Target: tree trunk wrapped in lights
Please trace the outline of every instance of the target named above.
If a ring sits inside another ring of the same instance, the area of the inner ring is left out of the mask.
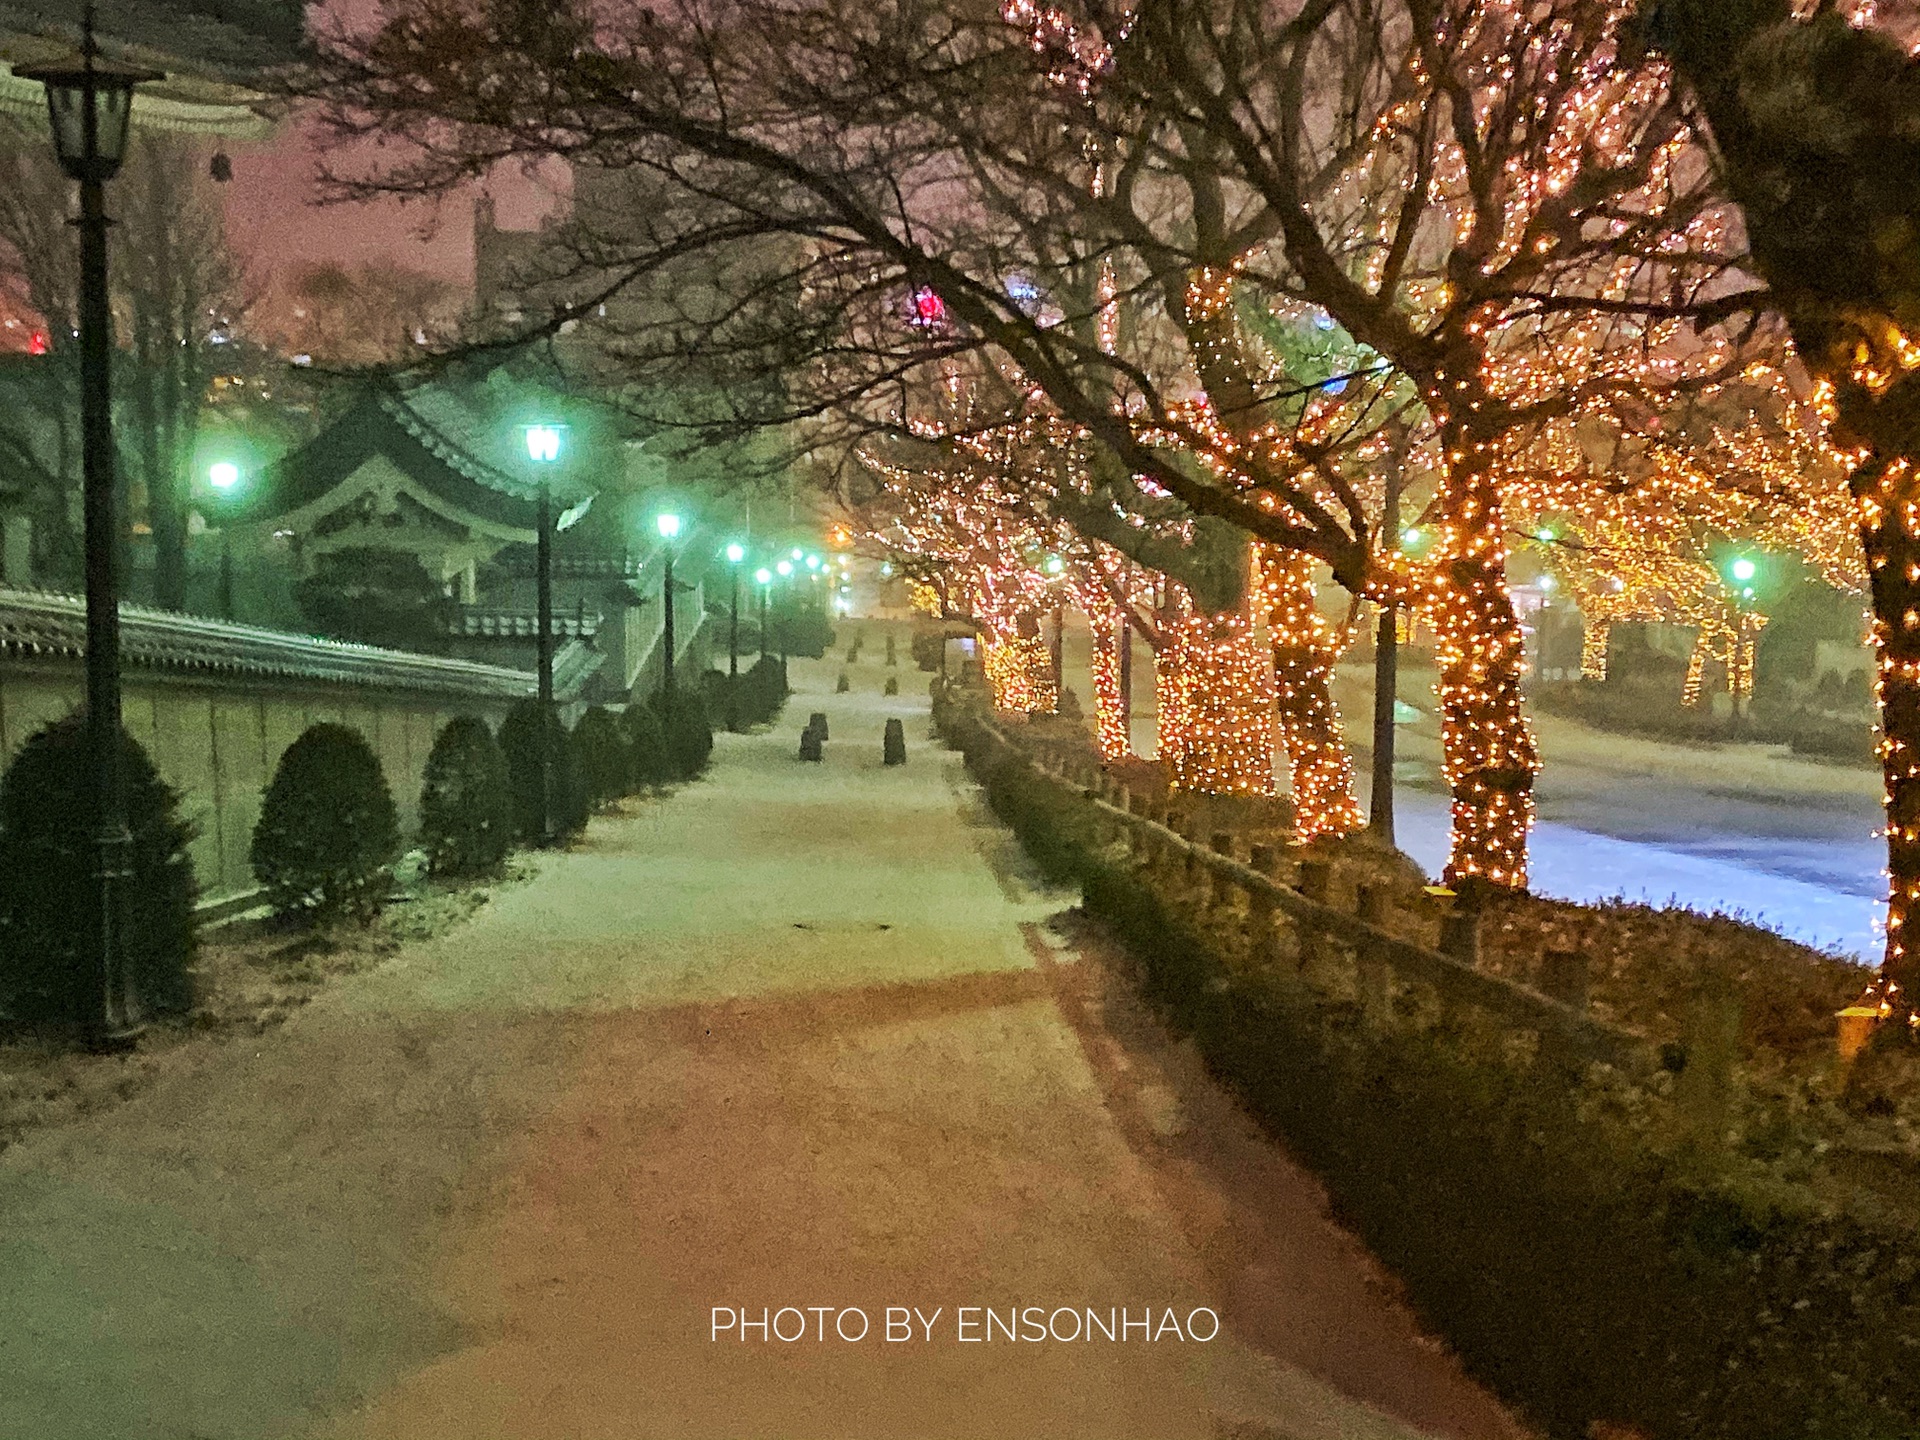
[[[1522,891],[1527,885],[1526,844],[1534,813],[1532,790],[1539,764],[1535,743],[1522,706],[1523,637],[1507,588],[1499,488],[1470,432],[1450,434],[1446,449],[1462,456],[1448,485],[1427,610],[1435,631],[1442,723],[1443,771],[1451,792],[1451,854],[1443,876],[1448,885],[1483,884]]]
[[[1338,629],[1326,620],[1316,604],[1315,560],[1302,552],[1260,547],[1258,597],[1266,608],[1270,632],[1279,730],[1288,761],[1297,833],[1303,843],[1322,836],[1340,836],[1363,829],[1365,822],[1355,797],[1352,764],[1331,687],[1334,665],[1342,645]]]
[[[1032,634],[1013,633],[989,634],[981,639],[982,667],[996,710],[1012,714],[1052,714],[1058,710],[1058,695],[1049,648],[1036,625]]]
[[[1274,689],[1269,659],[1257,641],[1252,624],[1244,614],[1170,616],[1161,622],[1156,678],[1160,756],[1173,790],[1206,795],[1274,795],[1275,789],[1272,762]]]
[[[1121,645],[1129,643],[1128,623],[1123,616],[1089,616],[1093,639],[1092,662],[1094,689],[1097,745],[1104,760],[1123,760],[1131,755],[1128,708],[1123,686]]]

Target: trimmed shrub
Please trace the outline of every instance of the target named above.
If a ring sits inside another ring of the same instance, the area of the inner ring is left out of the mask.
[[[763,655],[751,668],[737,678],[735,720],[743,728],[772,721],[784,706],[788,695],[784,670],[777,658]]]
[[[836,693],[848,693],[851,688],[849,676],[843,672],[839,674],[836,685]]]
[[[396,809],[377,757],[360,732],[340,724],[322,723],[309,727],[280,757],[252,837],[251,866],[277,914],[318,919],[346,913],[366,921],[378,909],[391,883],[389,867],[400,848]]]
[[[582,715],[570,736],[577,765],[590,805],[599,806],[627,794],[633,788],[634,760],[628,737],[619,720],[604,706],[594,705]]]
[[[899,692],[899,682],[897,677],[888,676],[882,689],[885,696],[897,696]]]
[[[634,699],[622,711],[621,721],[629,746],[632,785],[634,789],[668,783],[673,778],[665,731],[654,708],[644,700]]]
[[[704,705],[698,695],[676,690],[664,723],[667,756],[672,780],[693,779],[706,770],[713,746],[713,730]]]
[[[884,764],[889,766],[904,765],[907,759],[903,723],[898,717],[887,719],[884,731],[883,744],[883,756]]]
[[[825,610],[816,608],[807,608],[790,614],[780,623],[787,652],[793,656],[816,659],[822,659],[834,642],[835,635]]]
[[[521,843],[536,845],[544,842],[541,824],[542,777],[541,770],[541,744],[542,708],[537,700],[522,700],[511,707],[500,728],[499,743],[506,758],[513,801],[514,831]],[[590,809],[576,754],[565,726],[556,713],[549,711],[544,714],[551,754],[550,816],[555,840],[563,840],[583,830]]]
[[[93,966],[98,863],[85,720],[74,714],[29,736],[0,781],[0,1025],[25,1029],[61,1028],[88,1020],[81,1007],[94,1003]],[[120,761],[129,830],[133,836],[132,875],[125,887],[127,973],[135,1004],[145,1013],[182,1013],[192,1003],[191,966],[195,949],[194,904],[198,890],[187,848],[195,829],[179,815],[180,796],[162,781],[143,748],[123,730]]]
[[[891,667],[896,666],[898,662],[895,636],[890,633],[886,636],[885,655],[885,665]]]
[[[420,802],[421,843],[433,873],[446,876],[470,876],[490,873],[504,860],[512,844],[511,793],[506,758],[483,719],[461,715],[442,727],[426,763]]]

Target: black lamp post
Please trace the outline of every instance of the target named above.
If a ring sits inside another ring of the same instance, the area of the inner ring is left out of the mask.
[[[536,657],[538,705],[541,713],[539,747],[541,774],[540,830],[543,844],[554,839],[552,794],[554,761],[552,746],[554,723],[552,620],[552,523],[550,468],[560,460],[566,426],[552,424],[537,424],[524,427],[527,451],[540,476],[536,499]]]
[[[755,579],[760,588],[759,601],[759,658],[765,658],[767,654],[768,630],[768,604],[773,575],[767,568],[762,567],[756,571]]]
[[[82,1024],[91,1042],[102,1049],[129,1045],[137,1032],[125,963],[125,881],[130,875],[132,839],[127,826],[120,764],[121,700],[116,559],[119,538],[110,391],[111,344],[104,184],[118,172],[125,154],[134,87],[164,77],[158,72],[104,61],[96,51],[91,2],[85,11],[82,54],[72,60],[15,71],[21,77],[45,85],[54,146],[63,172],[80,185],[80,281],[79,312],[87,628],[86,674],[88,737],[93,784],[98,891],[95,973]]]
[[[662,638],[664,651],[662,694],[662,717],[671,712],[674,701],[675,631],[674,592],[674,543],[682,530],[680,516],[664,512],[656,518],[657,529],[663,541],[664,570],[663,587],[664,609]]]
[[[209,467],[208,476],[209,484],[220,498],[215,518],[219,521],[221,545],[218,602],[222,617],[230,621],[235,619],[233,560],[231,541],[231,507],[242,477],[238,465],[230,461],[217,461]]]

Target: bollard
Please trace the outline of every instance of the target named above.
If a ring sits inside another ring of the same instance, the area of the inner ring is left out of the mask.
[[[1392,1018],[1392,973],[1384,955],[1370,940],[1362,938],[1355,948],[1356,980],[1362,1011],[1369,1022],[1379,1025],[1390,1023]],[[1390,927],[1393,910],[1391,894],[1385,886],[1363,884],[1357,890],[1358,919],[1383,932]]]
[[[821,741],[826,741],[829,737],[827,716],[825,712],[811,712],[807,728],[817,734]]]
[[[801,733],[798,758],[803,761],[819,762],[823,760],[823,742],[819,733],[810,727]]]
[[[886,721],[883,742],[883,761],[886,766],[904,765],[907,758],[903,722],[898,718],[891,718]]]
[[[1590,962],[1586,952],[1576,949],[1549,947],[1542,954],[1539,972],[1541,992],[1581,1014],[1586,1014],[1589,1009]]]

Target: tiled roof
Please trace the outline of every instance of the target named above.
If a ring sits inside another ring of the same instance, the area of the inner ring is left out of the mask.
[[[261,72],[297,61],[302,56],[305,0],[97,0],[97,28],[106,49],[128,48],[171,62],[161,68],[172,70],[190,69],[228,80],[255,80]],[[86,0],[0,0],[0,30],[14,34],[58,36],[67,46],[75,43]]]
[[[123,604],[121,610],[122,663],[130,669],[305,682],[499,700],[518,699],[535,693],[532,673],[466,661],[330,640]],[[0,661],[80,661],[85,655],[85,602],[79,596],[0,589]]]

